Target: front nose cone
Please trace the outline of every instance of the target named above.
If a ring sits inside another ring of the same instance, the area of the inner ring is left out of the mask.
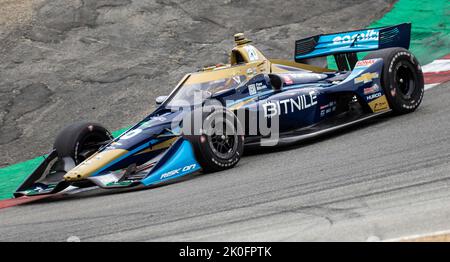
[[[85,179],[106,166],[113,161],[128,153],[128,151],[123,149],[113,149],[97,153],[81,163],[77,166],[65,174],[64,177],[65,181],[71,182]]]
[[[64,180],[67,181],[71,182],[72,181],[77,181],[83,179],[83,177],[81,173],[76,171],[70,171],[65,175],[64,176]]]

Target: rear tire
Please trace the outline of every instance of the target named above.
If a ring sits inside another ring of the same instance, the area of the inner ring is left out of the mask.
[[[369,53],[364,59],[369,59],[382,58],[384,62],[381,77],[381,84],[387,98],[389,105],[396,114],[403,114],[413,112],[420,104],[423,98],[424,92],[424,80],[422,71],[419,62],[411,52],[403,48],[387,48]]]
[[[105,128],[99,124],[91,122],[77,122],[67,126],[63,129],[60,132],[56,138],[54,143],[54,147],[56,150],[59,158],[67,157],[71,157],[77,165],[96,152],[101,145],[113,138],[110,132]]]
[[[197,111],[193,111],[191,115],[191,126],[188,134],[182,135],[192,144],[196,158],[205,173],[209,173],[228,169],[234,167],[239,161],[243,153],[244,143],[244,136],[241,131],[241,127],[238,119],[233,113],[223,108],[215,109],[211,108],[211,113],[205,113],[208,109],[201,112]],[[202,122],[203,126],[202,131],[198,130],[195,132],[193,123],[194,115],[196,112],[202,116]],[[225,130],[225,132],[220,132],[221,129]],[[218,128],[221,124],[222,128]]]

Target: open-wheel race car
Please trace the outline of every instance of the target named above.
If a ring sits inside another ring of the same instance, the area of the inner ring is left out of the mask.
[[[168,96],[157,97],[157,109],[115,139],[106,128],[94,122],[78,122],[64,128],[56,138],[53,149],[44,160],[14,193],[15,197],[57,193],[71,187],[88,187],[115,188],[154,185],[200,171],[207,173],[232,168],[239,162],[245,147],[278,146],[293,143],[356,124],[387,113],[402,114],[414,111],[421,103],[424,92],[424,82],[421,68],[416,58],[408,51],[410,39],[411,24],[406,23],[393,26],[314,36],[295,42],[295,61],[267,58],[242,34],[235,34],[235,45],[230,54],[230,64],[207,67],[196,72],[185,75]],[[338,71],[316,65],[327,56],[334,56]],[[357,52],[369,52],[362,60],[358,60]],[[197,125],[193,119],[200,119],[201,124]]]

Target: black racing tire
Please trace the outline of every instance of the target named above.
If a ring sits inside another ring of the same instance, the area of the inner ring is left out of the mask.
[[[82,153],[93,154],[91,153],[97,151],[100,146],[113,138],[110,132],[104,127],[99,124],[91,122],[82,121],[71,124],[62,129],[57,136],[54,143],[54,148],[60,158],[65,157],[71,157],[77,165],[90,156]]]
[[[387,48],[371,52],[363,58],[368,59],[383,58],[384,63],[381,75],[381,84],[387,98],[389,105],[395,114],[403,114],[412,112],[417,109],[423,99],[424,91],[424,79],[420,64],[414,55],[406,49],[402,48]]]
[[[183,129],[183,137],[192,144],[196,158],[202,168],[204,173],[210,173],[229,169],[235,166],[239,161],[243,153],[244,147],[244,136],[242,132],[241,125],[235,114],[224,108],[210,107],[206,109],[193,111],[190,115],[191,126],[188,128],[189,132],[186,132],[187,129]],[[201,130],[194,130],[194,126],[192,121],[195,117],[195,113],[201,116],[203,127]],[[222,129],[228,131],[223,133],[219,132],[216,127],[222,125]]]

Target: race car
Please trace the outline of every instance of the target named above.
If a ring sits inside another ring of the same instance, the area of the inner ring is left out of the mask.
[[[321,135],[387,114],[403,114],[413,112],[421,103],[424,92],[424,78],[418,61],[409,50],[411,24],[406,23],[398,25],[314,36],[295,41],[295,60],[268,59],[241,33],[234,35],[235,45],[230,54],[230,63],[206,67],[196,72],[185,75],[170,94],[156,99],[157,109],[115,139],[106,128],[94,122],[78,122],[64,128],[56,138],[53,148],[44,160],[14,193],[15,197],[58,193],[71,188],[98,187],[107,189],[140,186],[145,187],[167,182],[197,172],[209,173],[232,168],[239,162],[245,148],[254,147],[286,145]],[[326,62],[326,56],[333,57],[338,70],[316,65]],[[358,52],[368,52],[363,59],[358,60]]]

